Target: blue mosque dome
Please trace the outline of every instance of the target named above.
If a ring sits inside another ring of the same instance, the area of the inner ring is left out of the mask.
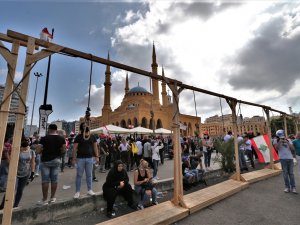
[[[130,93],[149,93],[145,88],[138,86],[132,88],[127,92]]]

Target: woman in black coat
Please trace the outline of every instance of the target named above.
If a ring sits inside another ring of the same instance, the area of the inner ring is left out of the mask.
[[[128,206],[136,210],[137,208],[133,201],[133,190],[130,184],[129,183],[129,178],[124,166],[123,162],[119,160],[118,160],[114,162],[114,166],[109,172],[106,178],[106,182],[104,183],[102,188],[103,190],[103,196],[104,198],[107,202],[107,215],[110,219],[111,218],[115,216],[115,212],[113,209],[113,205],[117,196],[118,195],[122,195],[128,203]]]

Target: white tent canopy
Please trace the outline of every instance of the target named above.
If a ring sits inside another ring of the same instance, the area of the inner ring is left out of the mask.
[[[125,128],[120,127],[110,124],[99,128],[98,128],[91,130],[91,133],[98,134],[102,133],[107,135],[108,134],[121,134],[130,133],[130,130]]]
[[[130,132],[130,133],[145,134],[149,134],[153,133],[153,130],[142,127],[138,126],[140,127],[136,127],[129,130]]]
[[[164,128],[159,128],[155,130],[155,133],[158,134],[172,134],[172,131]]]

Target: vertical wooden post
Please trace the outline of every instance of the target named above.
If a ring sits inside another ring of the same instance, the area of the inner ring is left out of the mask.
[[[267,107],[263,108],[263,109],[266,115],[267,121],[267,130],[269,141],[268,145],[270,157],[270,165],[266,168],[274,169],[272,170],[276,169],[274,165],[274,158],[272,148],[273,148],[272,141],[271,129],[270,114],[270,108],[268,107]]]
[[[288,136],[287,123],[286,114],[283,114],[284,125],[285,135],[287,138]]]
[[[181,160],[181,154],[180,135],[179,114],[179,95],[177,87],[177,86],[176,82],[174,85],[170,85],[170,87],[173,93],[173,123],[172,127],[173,131],[173,145],[174,161],[174,191],[172,201],[174,205],[179,206],[179,205],[183,207],[188,208],[187,207],[183,200],[183,182]]]
[[[236,164],[236,172],[234,176],[232,178],[238,181],[244,180],[241,177],[240,169],[239,152],[237,138],[237,121],[236,110],[237,100],[235,99],[226,99],[226,100],[230,107],[232,112],[232,121],[234,141],[235,158]]]
[[[10,57],[3,57],[6,59],[8,66],[8,72],[7,74],[5,87],[2,102],[5,98],[6,100],[2,105],[0,108],[0,158],[1,160],[3,150],[4,142],[6,131],[8,118],[9,114],[10,106],[12,95],[9,94],[13,91],[14,85],[13,78],[14,80],[16,68],[19,49],[20,45],[16,42],[13,42],[11,52],[3,48],[0,48],[0,53],[1,55],[6,54]],[[1,165],[1,161],[0,159],[0,163]],[[0,43],[2,46],[1,42]]]
[[[5,204],[3,212],[2,225],[10,225],[12,217],[12,211],[14,200],[17,169],[18,164],[20,147],[24,122],[25,114],[26,110],[26,106],[20,101],[17,114],[16,112],[16,122],[15,126],[12,146],[11,161],[10,161],[8,178],[6,194],[5,199]],[[31,68],[31,63],[28,63],[30,57],[33,53],[35,46],[35,39],[30,37],[29,36],[27,44],[27,51],[25,63],[24,68],[23,77],[25,76],[27,77],[23,80],[21,88],[21,94],[20,98],[21,98],[26,102],[28,91],[29,80],[30,76],[26,76],[30,72]]]

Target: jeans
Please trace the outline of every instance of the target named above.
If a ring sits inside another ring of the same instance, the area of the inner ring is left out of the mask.
[[[240,169],[241,170],[247,169],[247,166],[245,158],[244,151],[243,150],[239,150],[239,155]]]
[[[9,165],[8,160],[1,160],[0,173],[0,189],[5,190],[6,188],[7,181],[8,175]]]
[[[19,204],[23,194],[23,191],[27,183],[29,176],[25,176],[27,177],[17,177],[16,180],[16,191],[14,203],[13,207],[18,207]],[[3,209],[5,200],[5,196],[4,194],[2,201],[1,206],[0,204],[0,209]]]
[[[76,184],[76,192],[80,192],[81,186],[81,180],[84,172],[85,170],[86,175],[86,179],[88,191],[92,190],[92,178],[93,162],[93,158],[91,157],[89,158],[77,158],[77,167]]]
[[[158,168],[159,160],[154,160],[153,158],[153,177],[155,178],[157,175]]]
[[[204,161],[205,167],[210,167],[211,155],[212,151],[208,150],[210,151],[204,152]]]
[[[283,176],[286,188],[295,188],[295,182],[293,170],[294,164],[293,159],[280,159],[281,164],[283,172]]]
[[[147,203],[150,199],[150,196],[149,196],[145,193],[146,189],[139,185],[135,185],[134,189],[137,194],[138,194],[140,198],[139,199],[139,203],[137,203],[144,206],[146,202]],[[152,188],[151,193],[152,202],[156,202],[157,196],[157,192],[156,188]]]
[[[44,162],[41,163],[41,167],[42,183],[49,183],[51,179],[51,183],[57,183],[58,179],[59,168],[60,164],[60,159],[58,158],[52,160]]]

